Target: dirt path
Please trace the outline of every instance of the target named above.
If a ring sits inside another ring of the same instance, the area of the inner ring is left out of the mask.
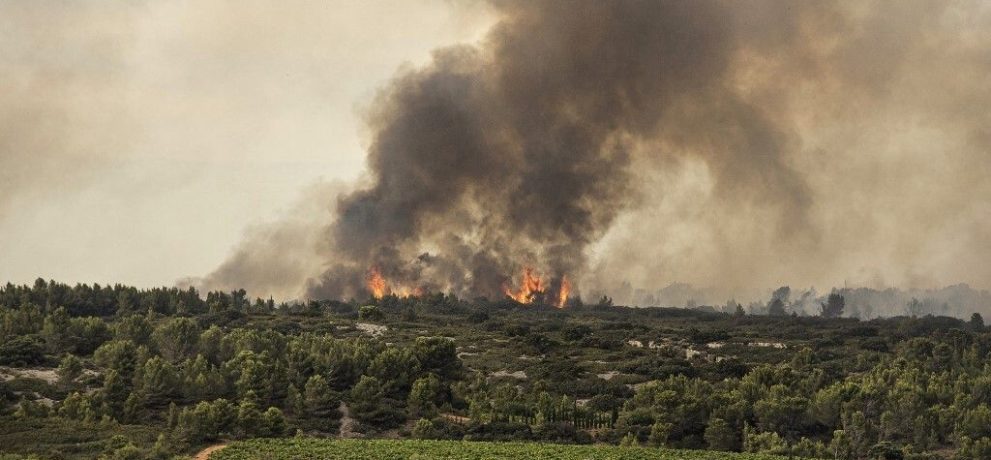
[[[218,444],[216,445],[210,446],[202,450],[193,457],[193,460],[208,460],[211,454],[226,447],[226,444]]]
[[[341,413],[339,433],[339,437],[344,438],[359,438],[364,436],[362,434],[355,432],[356,421],[350,416],[350,411],[347,405],[342,401],[340,404],[338,409]]]
[[[441,417],[460,424],[465,425],[469,424],[471,420],[470,418],[453,414],[443,413]]]

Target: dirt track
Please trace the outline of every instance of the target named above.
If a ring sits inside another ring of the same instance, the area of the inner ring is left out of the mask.
[[[208,460],[208,459],[212,453],[222,449],[226,447],[226,444],[218,444],[216,445],[210,446],[202,450],[193,457],[193,460]]]

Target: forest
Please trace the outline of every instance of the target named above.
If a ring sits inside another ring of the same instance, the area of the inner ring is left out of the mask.
[[[520,303],[512,299],[464,299],[441,293],[344,301],[286,302],[249,298],[245,291],[200,293],[193,289],[63,284],[39,279],[32,285],[5,285],[0,293],[0,459],[180,459],[216,442],[254,438],[409,438],[423,440],[528,441],[563,444],[604,444],[841,459],[991,459],[991,334],[978,312],[966,320],[929,314],[862,320],[844,315],[845,297],[835,292],[819,305],[818,315],[787,314],[779,296],[772,296],[762,316],[736,307],[634,308],[615,305],[606,297],[593,304],[570,302],[565,308]]]

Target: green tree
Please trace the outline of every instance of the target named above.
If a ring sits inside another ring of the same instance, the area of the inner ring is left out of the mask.
[[[420,417],[414,425],[411,435],[414,439],[435,439],[436,435],[432,421]]]
[[[205,402],[201,402],[192,407],[187,407],[182,410],[179,415],[176,430],[179,437],[190,443],[197,443],[216,439],[219,433],[219,429],[217,421],[210,403]]]
[[[83,318],[72,318],[69,322],[68,328],[65,332],[66,336],[61,340],[65,345],[64,351],[68,351],[78,355],[89,355],[101,345],[112,338],[112,334],[106,322],[99,318],[93,317],[87,317]]]
[[[784,395],[780,394],[770,396],[757,402],[754,406],[754,412],[756,416],[759,428],[764,431],[782,433],[788,433],[800,430],[805,423],[805,416],[809,404],[806,398],[798,396],[788,396]]]
[[[880,460],[901,460],[904,458],[904,454],[901,449],[898,448],[889,442],[885,441],[886,442],[881,442],[874,445],[869,449],[867,454],[869,458]]]
[[[287,395],[284,401],[284,407],[290,415],[297,416],[301,416],[305,415],[304,410],[304,398],[295,385],[291,384],[290,385],[287,391]]]
[[[237,416],[237,426],[239,435],[243,437],[249,437],[256,436],[263,433],[264,428],[262,415],[255,401],[250,398],[242,399],[238,407]]]
[[[105,374],[104,383],[102,389],[102,395],[109,405],[114,415],[121,416],[123,413],[124,404],[127,399],[130,392],[131,385],[115,370],[110,370]]]
[[[431,418],[437,415],[437,409],[436,402],[440,397],[442,389],[442,384],[439,378],[433,374],[430,374],[415,381],[409,394],[407,404],[409,413],[411,417],[416,418],[420,417]]]
[[[776,432],[760,432],[752,429],[748,426],[745,426],[743,436],[743,450],[746,452],[779,455],[788,454],[788,447],[786,442]]]
[[[371,362],[366,374],[376,378],[383,383],[383,389],[386,395],[396,399],[405,398],[419,370],[420,365],[417,359],[409,349],[394,347],[390,347],[377,355]]]
[[[140,391],[144,398],[144,403],[150,407],[161,407],[167,404],[176,396],[179,385],[179,375],[177,369],[168,361],[156,356],[147,360],[141,370]]]
[[[83,418],[84,412],[88,409],[89,401],[80,392],[74,392],[70,394],[58,405],[57,412],[60,417],[77,420]]]
[[[283,435],[287,428],[285,418],[281,410],[275,407],[269,407],[262,415],[262,432],[263,436],[274,437],[279,437]]]
[[[138,350],[134,343],[128,340],[112,340],[101,345],[94,354],[94,362],[98,365],[117,372],[126,380],[132,379],[138,365]]]
[[[461,362],[457,355],[456,347],[454,341],[443,337],[418,337],[415,341],[413,349],[415,357],[420,364],[423,372],[434,373],[443,380],[455,380],[460,377],[462,370]]]
[[[24,335],[15,337],[0,345],[0,364],[5,365],[10,365],[22,367],[38,365],[44,363],[45,359],[44,350],[44,343],[39,337],[32,335]]]
[[[272,394],[272,372],[270,367],[263,361],[269,361],[265,355],[259,356],[249,352],[242,352],[239,356],[240,366],[235,384],[238,397],[244,399],[250,393],[255,395],[259,402],[268,402]]]
[[[656,422],[651,426],[648,442],[653,446],[663,447],[668,445],[669,438],[673,427],[672,423]]]
[[[55,352],[60,352],[67,351],[70,347],[68,336],[71,318],[67,310],[63,307],[59,307],[45,317],[42,331],[42,335],[50,349]]]
[[[67,388],[71,387],[75,381],[77,379],[82,375],[83,369],[83,363],[79,358],[71,354],[67,354],[61,361],[56,371],[56,374],[62,387]]]
[[[147,345],[150,337],[153,331],[152,325],[145,316],[134,314],[123,317],[116,322],[114,326],[114,335],[116,339],[125,340],[129,340],[138,345]]]
[[[709,421],[704,433],[704,438],[709,449],[721,451],[735,451],[739,449],[739,440],[736,431],[724,420],[720,418],[714,418]]]
[[[956,458],[963,460],[982,460],[991,458],[991,438],[984,437],[977,439],[972,439],[968,437],[961,438],[961,447]]]
[[[199,337],[201,332],[195,321],[189,318],[172,318],[159,325],[152,334],[152,340],[162,357],[172,362],[176,362],[192,356],[197,347]]]
[[[142,399],[137,392],[131,392],[124,404],[123,408],[122,421],[126,423],[137,423],[141,414],[141,407],[143,403]]]
[[[331,418],[337,418],[335,415],[340,402],[339,397],[332,391],[327,382],[322,376],[314,375],[308,379],[304,389],[304,396],[306,412],[309,416],[322,419]]]
[[[405,418],[400,403],[394,400],[386,400],[381,382],[376,378],[368,376],[363,376],[351,391],[351,411],[354,417],[358,420],[383,429],[392,428],[399,425]]]
[[[170,429],[175,429],[179,421],[179,412],[177,406],[174,402],[170,402],[167,413],[166,418],[166,426]]]
[[[169,460],[172,456],[173,452],[171,447],[164,434],[159,434],[154,444],[148,454],[148,460]]]

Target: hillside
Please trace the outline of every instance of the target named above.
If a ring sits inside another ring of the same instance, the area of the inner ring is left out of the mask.
[[[978,314],[971,321],[931,316],[865,320],[791,315],[760,316],[701,308],[630,308],[603,303],[563,308],[505,300],[463,299],[444,294],[282,304],[245,298],[244,291],[200,293],[176,288],[140,290],[124,286],[69,286],[41,281],[34,286],[0,287],[0,450],[6,453],[64,459],[125,458],[132,454],[163,460],[220,442],[261,437],[312,436],[627,445],[836,458],[986,458],[991,452],[991,374],[985,364],[991,355],[991,335]]]

